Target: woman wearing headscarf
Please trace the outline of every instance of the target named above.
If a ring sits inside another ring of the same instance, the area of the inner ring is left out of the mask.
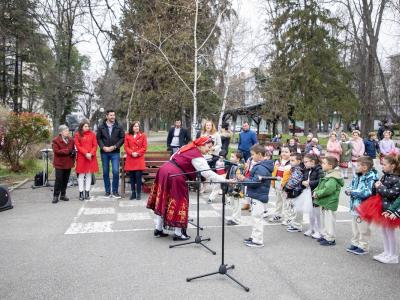
[[[213,145],[212,138],[204,136],[183,147],[171,157],[170,161],[161,166],[157,173],[147,204],[147,208],[152,209],[156,215],[156,227],[154,233],[155,238],[169,236],[163,232],[163,226],[168,226],[175,227],[175,231],[174,240],[186,240],[190,238],[181,230],[187,228],[188,219],[189,193],[186,181],[188,180],[192,181],[196,179],[196,171],[209,170],[201,172],[201,176],[213,181],[225,181],[224,177],[215,173],[210,170],[206,160],[203,155],[209,152]],[[178,175],[182,173],[191,173],[184,175]]]

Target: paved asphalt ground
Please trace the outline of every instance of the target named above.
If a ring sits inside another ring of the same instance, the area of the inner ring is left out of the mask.
[[[249,214],[245,213],[243,218],[244,226],[227,228],[225,262],[236,266],[228,273],[249,287],[251,292],[246,292],[226,276],[217,275],[186,283],[186,277],[217,271],[221,257],[221,204],[217,202],[211,205],[206,203],[206,195],[201,198],[201,222],[205,229],[203,235],[211,238],[207,245],[218,253],[214,256],[198,244],[169,249],[168,245],[173,244],[171,238],[157,239],[152,236],[153,223],[151,211],[145,209],[145,200],[137,201],[106,199],[102,197],[102,180],[96,183],[91,201],[80,202],[77,198],[77,187],[72,187],[67,191],[72,201],[50,204],[52,192],[49,188],[32,190],[28,184],[12,193],[14,209],[0,212],[0,299],[224,299],[399,299],[400,265],[385,265],[372,260],[372,256],[383,251],[379,228],[374,228],[370,255],[359,257],[344,251],[351,237],[350,215],[346,212],[347,199],[342,195],[337,227],[337,245],[333,247],[323,247],[301,233],[288,233],[282,225],[265,225],[264,238],[265,248],[254,249],[244,246],[242,240],[250,235]],[[195,213],[195,195],[191,194],[191,214]],[[192,228],[188,233],[193,237],[196,231]],[[271,208],[275,199],[271,196]]]

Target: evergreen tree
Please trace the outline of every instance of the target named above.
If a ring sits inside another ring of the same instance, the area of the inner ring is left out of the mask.
[[[318,1],[312,0],[297,1],[293,0],[276,0],[275,3],[277,15],[271,23],[274,36],[275,55],[271,64],[269,84],[265,88],[265,93],[271,96],[275,104],[279,99],[284,99],[287,104],[293,105],[295,119],[302,120],[310,123],[315,132],[317,121],[321,120],[328,121],[330,116],[333,111],[339,112],[346,118],[350,119],[355,113],[357,104],[350,85],[351,76],[346,70],[339,57],[341,46],[337,36],[342,28],[338,19],[332,17],[328,9],[324,9]]]

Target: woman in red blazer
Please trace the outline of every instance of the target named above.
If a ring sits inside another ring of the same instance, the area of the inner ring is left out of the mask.
[[[89,199],[89,194],[91,183],[91,179],[92,173],[98,173],[98,168],[97,157],[96,155],[98,144],[97,145],[96,134],[92,131],[91,131],[89,126],[89,122],[85,120],[86,121],[81,122],[79,126],[78,131],[75,135],[75,144],[77,151],[76,172],[78,175],[79,200]],[[85,190],[85,194],[83,193]]]
[[[75,156],[74,141],[70,135],[70,131],[66,125],[60,125],[58,129],[59,135],[52,140],[52,146],[54,154],[53,165],[55,169],[55,181],[53,197],[52,203],[56,203],[60,200],[65,201],[69,201],[69,199],[66,195],[66,190],[71,170],[74,166],[75,160]]]
[[[131,190],[132,192],[130,200],[135,200],[133,199],[141,200],[142,171],[145,170],[145,160],[144,156],[147,149],[147,138],[145,134],[140,131],[140,122],[136,121],[130,124],[129,130],[129,134],[125,135],[124,147],[127,155],[125,165],[125,171],[129,171],[130,175]]]

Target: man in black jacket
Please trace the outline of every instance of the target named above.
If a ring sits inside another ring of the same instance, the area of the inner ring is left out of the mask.
[[[124,144],[124,137],[125,133],[123,128],[118,123],[115,118],[115,110],[106,110],[106,120],[98,127],[97,134],[97,141],[101,151],[101,157],[103,169],[103,175],[105,190],[105,197],[121,198],[118,192],[119,180],[120,147]],[[109,166],[111,160],[113,178],[112,183],[112,195],[111,192],[109,173]]]
[[[178,151],[182,146],[187,144],[188,143],[190,139],[187,130],[181,127],[181,120],[176,120],[175,123],[175,127],[171,127],[168,133],[167,142],[167,148],[170,152],[171,150],[171,155]]]

